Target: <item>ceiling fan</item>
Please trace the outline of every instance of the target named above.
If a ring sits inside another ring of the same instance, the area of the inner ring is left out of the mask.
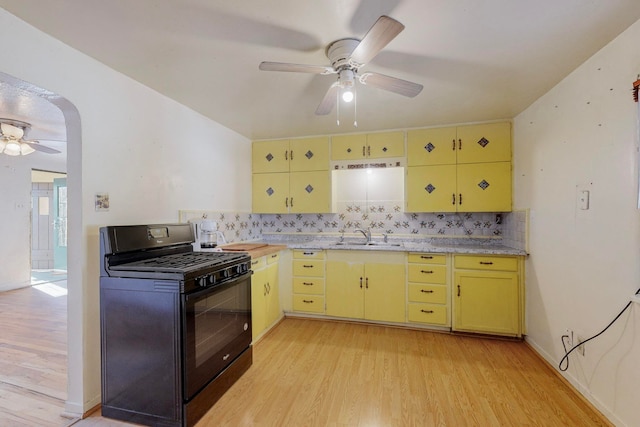
[[[40,144],[40,142],[35,140],[25,140],[23,138],[31,128],[30,124],[22,121],[4,118],[0,118],[0,152],[11,156],[26,155],[38,151],[49,154],[55,154],[60,153],[60,151]]]
[[[342,89],[343,101],[350,102],[353,98],[353,91],[355,80],[363,84],[375,87],[409,97],[414,97],[420,93],[423,88],[422,85],[397,78],[373,72],[359,73],[360,68],[371,60],[392,40],[405,28],[403,24],[387,16],[382,14],[361,40],[350,38],[339,39],[329,44],[326,49],[326,54],[332,66],[309,65],[275,62],[263,62],[259,65],[259,69],[265,71],[276,71],[309,73],[326,75],[331,74],[338,74],[338,79],[329,88],[316,110],[316,115],[325,115],[331,112],[337,101],[337,97]]]

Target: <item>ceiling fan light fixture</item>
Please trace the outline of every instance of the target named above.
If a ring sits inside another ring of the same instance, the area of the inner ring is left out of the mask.
[[[348,88],[343,91],[342,96],[343,101],[349,103],[353,101],[354,97],[354,95],[351,89],[349,88]]]
[[[29,144],[23,142],[23,143],[20,144],[20,149],[21,155],[27,155],[32,153],[36,151],[36,150],[32,148]]]
[[[16,140],[20,140],[24,135],[24,129],[7,123],[0,123],[0,128],[2,135],[3,135],[9,138],[13,138]]]
[[[12,156],[19,156],[21,153],[21,146],[19,142],[14,140],[9,140],[4,148],[4,154],[6,154]]]

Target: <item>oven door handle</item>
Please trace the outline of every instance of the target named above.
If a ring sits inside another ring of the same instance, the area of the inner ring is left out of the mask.
[[[224,286],[245,280],[250,279],[252,272],[250,269],[249,271],[241,275],[225,281],[218,283],[213,286],[208,287],[200,290],[185,294],[185,301],[188,302],[193,299],[199,298],[214,291],[222,286]]]

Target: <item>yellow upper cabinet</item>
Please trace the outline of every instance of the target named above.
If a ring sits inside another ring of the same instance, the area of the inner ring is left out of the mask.
[[[364,159],[366,155],[367,138],[366,134],[352,134],[350,135],[339,135],[331,137],[331,160],[355,160]]]
[[[252,211],[258,213],[289,213],[289,173],[271,173],[267,174],[252,174]]]
[[[283,140],[257,141],[252,144],[252,169],[253,173],[264,173],[285,172],[289,172],[289,139]]]
[[[359,134],[341,135],[333,136],[331,140],[331,160],[359,160],[398,157],[402,157],[405,155],[404,142],[404,132],[399,131],[389,132],[370,134]]]
[[[291,172],[306,171],[320,171],[329,169],[329,137],[317,137],[315,138],[293,139],[289,141],[289,169]]]
[[[433,166],[422,166],[408,167],[406,173],[406,211],[411,212],[456,212],[456,196],[457,192],[456,179],[456,165],[435,165]]]
[[[316,138],[290,139],[262,141],[257,141],[252,144],[252,169],[253,173],[267,173],[297,171],[304,171],[325,170],[329,169],[329,137],[318,137]]]
[[[407,162],[408,166],[422,166],[452,164],[456,163],[456,127],[448,127],[446,128],[435,128],[411,130],[407,132],[408,157]]]
[[[367,142],[366,157],[371,159],[378,158],[404,157],[405,153],[404,144],[404,132],[400,131],[391,132],[368,134],[367,137]]]
[[[451,127],[418,129],[407,131],[408,157],[407,162],[408,166],[423,166],[447,164],[459,164],[497,162],[511,161],[511,127],[509,122],[492,123]]]
[[[511,130],[509,121],[508,122],[495,123],[461,126],[457,128],[457,163],[475,163],[511,161]]]
[[[252,211],[258,213],[325,213],[331,211],[331,178],[330,171],[322,171],[252,174]]]
[[[511,173],[511,162],[496,162],[490,163],[463,164],[457,166],[457,212],[506,212],[511,211],[512,194]]]

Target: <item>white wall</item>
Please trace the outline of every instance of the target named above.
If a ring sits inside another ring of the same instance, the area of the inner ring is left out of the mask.
[[[60,95],[73,105],[65,111],[69,142],[68,173],[70,213],[69,238],[69,392],[67,408],[70,412],[86,411],[100,402],[98,227],[109,224],[142,223],[178,221],[178,209],[250,211],[250,140],[139,84],[40,32],[0,8],[0,71]],[[95,212],[94,195],[102,192],[109,192],[111,204],[109,212]],[[11,236],[17,241],[12,244],[25,237]],[[27,187],[24,200],[29,200]]]
[[[530,258],[526,261],[528,341],[556,367],[564,353],[560,338],[567,327],[587,338],[602,330],[627,303],[640,286],[640,212],[637,208],[638,186],[638,105],[632,101],[631,86],[640,71],[640,20],[514,119],[514,152],[515,208],[530,208]],[[567,377],[617,425],[638,426],[640,418],[638,406],[640,375],[640,304],[629,309],[608,332],[587,344],[585,357],[572,353]],[[590,190],[590,210],[578,210],[576,200],[577,190]]]

